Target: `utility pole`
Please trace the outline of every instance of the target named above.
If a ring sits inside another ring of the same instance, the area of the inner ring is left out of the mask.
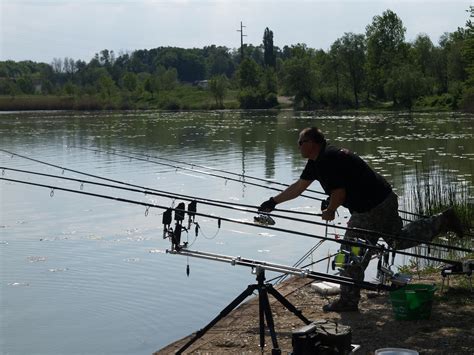
[[[241,33],[241,62],[242,62],[244,58],[244,54],[243,39],[244,36],[248,36],[246,35],[244,35],[243,30],[244,27],[247,27],[242,25],[242,20],[240,23],[240,30],[238,30],[236,31]]]

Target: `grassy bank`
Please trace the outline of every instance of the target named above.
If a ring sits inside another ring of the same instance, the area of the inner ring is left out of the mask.
[[[151,109],[174,110],[208,110],[220,108],[231,109],[235,109],[239,108],[239,103],[237,99],[238,90],[228,90],[227,94],[224,100],[224,107],[219,107],[208,90],[198,88],[190,86],[182,85],[173,90],[161,91],[157,93],[141,92],[117,92],[107,96],[103,95],[32,95],[10,96],[0,96],[0,111],[52,110],[113,110],[136,109],[142,110]]]
[[[108,95],[89,95],[85,94],[77,95],[26,95],[12,96],[0,95],[0,111],[52,110],[120,110],[135,109],[142,110],[151,109],[174,110],[202,110],[225,109],[239,109],[240,105],[238,99],[239,89],[228,90],[223,101],[223,107],[217,105],[215,100],[209,90],[189,85],[180,85],[172,90],[164,90],[152,94],[148,92],[115,92]],[[415,111],[453,111],[453,100],[448,94],[441,97],[428,97],[418,100],[412,109]],[[362,113],[366,110],[375,111],[391,111],[395,109],[392,102],[372,102],[367,106],[362,106],[357,110]],[[285,97],[279,97],[279,105],[275,108],[293,108],[293,101]],[[334,109],[330,107],[326,109]]]

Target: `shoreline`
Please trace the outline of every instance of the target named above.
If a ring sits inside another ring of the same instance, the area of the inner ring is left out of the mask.
[[[413,349],[423,354],[472,354],[474,350],[474,332],[472,328],[472,319],[474,319],[474,302],[469,290],[461,291],[456,287],[463,282],[464,276],[450,278],[450,288],[441,292],[441,276],[437,274],[418,277],[412,283],[437,284],[438,288],[433,306],[430,320],[403,321],[395,320],[388,293],[377,294],[363,290],[358,312],[338,313],[323,313],[321,307],[336,296],[325,297],[318,294],[310,286],[312,280],[293,277],[275,288],[302,312],[304,316],[313,321],[325,319],[337,322],[352,327],[352,343],[360,345],[361,349],[355,353],[373,354],[377,349],[391,347]],[[219,322],[186,350],[184,354],[256,354],[261,353],[259,346],[258,299],[254,297],[242,304]],[[291,338],[292,331],[304,326],[303,322],[290,312],[283,308],[273,297],[269,295],[278,343],[283,355],[292,351]],[[191,334],[156,351],[153,355],[173,354],[185,344],[194,334]],[[267,328],[265,338],[266,346],[264,353],[271,354],[271,339]],[[203,328],[207,322],[203,322]]]
[[[61,111],[75,111],[82,112],[86,111],[101,112],[144,111],[148,110],[169,112],[204,111],[221,111],[238,110],[247,111],[270,110],[278,111],[283,110],[301,111],[346,112],[356,112],[360,113],[375,112],[459,112],[468,114],[473,112],[452,109],[442,105],[438,106],[416,106],[410,110],[394,107],[391,102],[374,102],[370,105],[362,106],[358,108],[352,107],[322,107],[309,110],[299,110],[294,108],[294,98],[289,96],[278,96],[278,105],[272,108],[250,109],[244,109],[239,107],[239,103],[235,98],[225,100],[223,107],[217,106],[209,101],[209,97],[205,100],[191,101],[182,105],[164,106],[154,102],[138,101],[117,102],[112,100],[103,99],[99,97],[87,95],[79,96],[57,95],[38,95],[12,96],[0,95],[0,113],[5,112]]]

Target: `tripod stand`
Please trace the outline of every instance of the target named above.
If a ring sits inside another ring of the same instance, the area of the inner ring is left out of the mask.
[[[196,333],[195,336],[176,352],[176,354],[181,354],[191,345],[200,338],[220,320],[226,316],[246,298],[251,295],[257,289],[259,300],[259,320],[260,346],[262,352],[265,345],[265,319],[269,329],[273,345],[272,354],[277,355],[282,354],[279,348],[275,331],[273,318],[268,296],[269,293],[281,303],[286,308],[307,324],[311,323],[303,314],[269,283],[265,283],[265,270],[260,267],[256,267],[256,277],[257,283],[250,285],[226,307],[207,325]]]

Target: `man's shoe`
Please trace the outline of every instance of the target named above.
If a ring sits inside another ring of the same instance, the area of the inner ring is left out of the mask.
[[[336,299],[335,301],[326,305],[322,308],[324,312],[357,312],[358,310],[358,304],[345,301],[345,300],[340,299]]]
[[[464,233],[462,224],[460,220],[456,214],[453,208],[448,208],[448,209],[442,212],[442,216],[444,217],[445,227],[447,231],[451,231],[455,233],[459,238],[463,238],[464,237]]]

